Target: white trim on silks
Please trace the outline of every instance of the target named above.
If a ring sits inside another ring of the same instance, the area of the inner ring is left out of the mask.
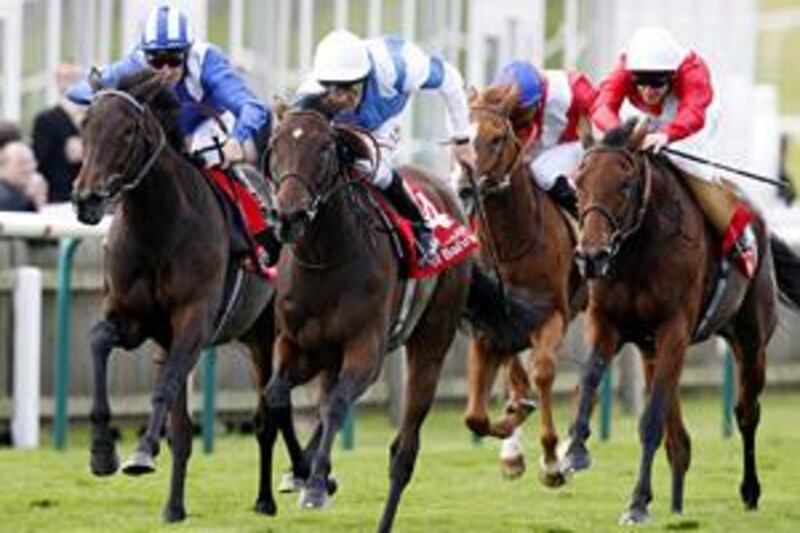
[[[547,98],[545,102],[544,112],[540,142],[542,147],[547,148],[557,145],[568,124],[568,112],[572,103],[573,96],[567,72],[560,71],[546,71],[548,86]]]
[[[702,158],[715,159],[716,134],[718,129],[720,110],[718,100],[714,99],[706,111],[705,124],[701,130],[683,139],[669,144],[669,146]],[[654,130],[673,120],[677,112],[678,100],[672,95],[668,95],[660,115],[651,115],[633,106],[628,100],[624,101],[620,111],[620,118],[623,122],[629,118],[633,117],[649,119]],[[672,155],[668,154],[668,158],[679,168],[691,175],[706,181],[715,181],[720,173],[711,166],[697,163]]]
[[[367,40],[366,43],[368,50],[373,62],[373,67],[376,71],[376,76],[380,83],[378,85],[381,95],[388,98],[396,96],[397,92],[394,87],[397,80],[398,73],[397,72],[386,42],[381,38]]]
[[[565,176],[571,181],[583,155],[584,150],[580,141],[574,141],[572,142],[559,144],[545,150],[536,157],[530,165],[536,182],[543,190],[550,190],[554,185],[559,176]]]
[[[146,42],[151,42],[157,40],[158,30],[158,16],[150,15],[146,22],[145,32],[144,33]]]
[[[180,12],[176,9],[172,9],[168,11],[167,26],[167,39],[171,41],[177,40],[181,38],[180,16]]]
[[[209,46],[207,43],[195,43],[190,48],[186,62],[187,70],[188,71],[185,80],[185,85],[190,95],[198,102],[203,99],[204,93],[201,81],[203,62]]]

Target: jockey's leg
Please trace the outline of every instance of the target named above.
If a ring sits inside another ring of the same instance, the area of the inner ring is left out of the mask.
[[[418,244],[421,264],[428,264],[434,260],[438,247],[438,243],[431,228],[405,185],[399,173],[392,169],[386,169],[390,176],[387,186],[381,188],[382,182],[376,175],[375,184],[382,189],[385,196],[397,210],[399,214],[410,221]]]
[[[530,163],[536,185],[548,192],[548,194],[559,206],[576,219],[578,218],[578,206],[576,193],[573,185],[567,176],[571,175],[577,167],[584,152],[579,141],[556,145],[544,151]]]

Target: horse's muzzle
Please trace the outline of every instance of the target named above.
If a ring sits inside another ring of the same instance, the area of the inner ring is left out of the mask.
[[[597,249],[586,249],[580,246],[576,251],[575,260],[582,276],[587,279],[599,279],[607,277],[610,271],[611,262],[613,255],[609,247],[604,247]]]
[[[287,213],[280,212],[272,208],[268,216],[270,223],[275,227],[275,234],[280,242],[284,244],[296,243],[304,234],[312,219],[311,215],[305,210],[300,210]]]
[[[73,194],[73,205],[76,211],[78,220],[82,223],[90,225],[97,225],[102,219],[105,213],[105,202],[102,196],[94,193],[84,194],[76,194]]]

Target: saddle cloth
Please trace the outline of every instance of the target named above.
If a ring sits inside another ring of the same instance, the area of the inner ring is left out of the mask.
[[[276,274],[275,268],[266,268],[258,258],[267,253],[263,246],[254,237],[268,228],[268,224],[263,214],[258,200],[250,189],[237,177],[230,175],[220,168],[213,167],[204,169],[204,174],[214,187],[229,205],[233,207],[232,244],[232,250],[244,248],[251,261],[254,270],[259,274],[268,279],[274,279]]]
[[[420,279],[434,276],[449,267],[459,263],[468,257],[478,246],[478,241],[473,233],[450,214],[442,210],[421,190],[406,179],[405,184],[433,232],[439,244],[437,255],[429,264],[420,264],[418,250],[411,222],[398,214],[381,192],[376,188],[370,188],[373,197],[376,201],[390,230],[396,233],[401,245],[395,248],[398,258],[405,267],[407,278]]]

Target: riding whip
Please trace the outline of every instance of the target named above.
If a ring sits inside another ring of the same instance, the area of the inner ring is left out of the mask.
[[[726,171],[761,182],[766,183],[781,188],[788,188],[791,184],[763,176],[747,171],[739,169],[701,157],[669,147],[664,147],[661,151],[698,163],[703,164]]]

